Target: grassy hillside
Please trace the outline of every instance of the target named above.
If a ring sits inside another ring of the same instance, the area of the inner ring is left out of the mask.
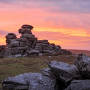
[[[47,67],[48,67],[47,64],[48,62],[54,60],[66,62],[71,64],[75,59],[75,57],[70,55],[71,56],[65,55],[61,55],[59,56],[55,56],[47,57],[49,56],[34,57],[30,57],[16,58],[4,58],[0,59],[0,82],[4,79],[10,76],[14,76],[22,73],[29,72],[40,72],[41,69]]]

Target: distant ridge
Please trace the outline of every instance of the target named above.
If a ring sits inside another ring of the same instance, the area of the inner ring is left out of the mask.
[[[89,56],[90,56],[90,50],[81,50],[69,49],[73,54],[78,54],[83,53]]]

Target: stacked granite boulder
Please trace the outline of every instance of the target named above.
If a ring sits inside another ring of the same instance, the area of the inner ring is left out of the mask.
[[[30,48],[34,48],[36,43],[37,39],[32,33],[31,31],[33,28],[33,26],[29,25],[24,25],[20,28],[22,29],[19,29],[19,34],[20,32],[21,36],[20,38],[23,39],[21,40],[26,39],[25,41],[26,41],[26,45],[23,46],[28,46]],[[23,44],[25,44],[24,42],[22,45],[22,41],[21,43],[21,47]]]
[[[61,49],[61,47],[57,45],[49,43],[48,40],[38,40],[32,33],[33,26],[29,25],[22,25],[20,29],[17,31],[21,34],[20,38],[16,38],[18,37],[13,33],[8,33],[6,36],[6,49],[4,54],[3,55],[3,56],[12,57],[24,56],[37,55],[53,55],[68,54],[73,54],[69,51]]]
[[[27,73],[18,75],[14,77],[10,77],[4,80],[2,83],[3,90],[90,90],[90,57],[88,57],[82,54],[81,54],[79,55],[78,55],[77,59],[74,64],[71,65],[63,62],[52,61],[48,63],[49,68],[48,68],[41,70],[41,73]]]
[[[7,36],[6,34],[6,40],[7,46],[6,44],[7,48],[5,54],[5,56],[13,56],[17,57],[18,56],[22,56],[28,54],[26,53],[28,49],[29,50],[30,50],[35,47],[35,42],[36,44],[37,38],[32,34],[31,30],[33,29],[33,26],[29,25],[24,25],[20,28],[22,29],[19,29],[19,33],[21,34],[20,38],[17,38],[15,34],[11,33],[10,32]]]

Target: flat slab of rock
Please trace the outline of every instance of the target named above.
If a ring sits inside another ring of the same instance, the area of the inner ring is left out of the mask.
[[[64,90],[90,90],[90,80],[75,80],[71,82],[71,84],[67,87],[68,88]]]
[[[10,84],[11,82],[11,86],[12,85],[15,90],[17,90],[14,88],[18,88],[18,86],[20,90],[22,90],[20,88],[21,86],[21,88],[24,87],[23,90],[25,87],[25,85],[28,86],[28,90],[55,90],[55,82],[56,84],[55,80],[45,76],[39,73],[24,73],[26,74],[22,74],[14,77],[10,77],[7,79],[3,81],[3,88],[7,86],[8,87],[9,88],[13,88],[6,85],[8,85],[8,82]]]

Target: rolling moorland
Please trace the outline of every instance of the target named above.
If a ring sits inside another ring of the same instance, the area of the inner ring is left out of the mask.
[[[79,50],[69,49],[72,53],[77,54],[83,53],[87,55],[88,56],[90,56],[90,51],[88,50]]]
[[[0,61],[0,82],[1,84],[2,80],[8,77],[17,75],[22,73],[29,72],[40,72],[40,70],[46,67],[48,67],[48,62],[54,60],[61,61],[71,64],[75,61],[76,57],[77,56],[71,55],[61,55],[57,56],[38,56],[32,57],[34,56],[29,57],[25,57],[15,58],[1,58]],[[82,52],[90,56],[90,51],[80,50],[69,50],[73,52],[73,54],[78,54]]]

